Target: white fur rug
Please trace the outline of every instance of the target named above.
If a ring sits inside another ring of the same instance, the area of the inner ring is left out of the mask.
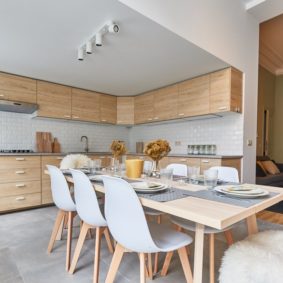
[[[85,155],[79,154],[72,154],[65,156],[61,162],[60,167],[60,169],[78,168],[81,168],[85,166],[88,166],[88,162],[92,160],[91,159]]]
[[[283,231],[268,230],[249,237],[244,240],[234,244],[225,252],[220,269],[219,282],[222,283],[283,283]]]

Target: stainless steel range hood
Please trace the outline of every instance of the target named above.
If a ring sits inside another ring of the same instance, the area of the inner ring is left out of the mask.
[[[0,100],[0,111],[10,112],[19,113],[31,114],[37,110],[39,105],[30,103],[22,102],[17,102],[5,100]]]

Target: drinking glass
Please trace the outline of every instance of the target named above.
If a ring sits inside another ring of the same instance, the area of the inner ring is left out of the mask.
[[[161,169],[160,172],[160,178],[161,182],[168,186],[169,188],[171,185],[171,183],[173,179],[173,169]]]
[[[96,169],[95,166],[95,161],[94,160],[90,160],[88,163],[89,170],[90,174],[95,174]]]
[[[94,166],[96,171],[102,170],[101,169],[101,159],[95,159],[94,162]]]
[[[219,170],[213,169],[209,169],[204,171],[204,185],[208,187],[208,189],[211,189],[217,185],[218,171]]]
[[[194,184],[198,184],[198,178],[200,174],[200,167],[194,166],[188,166],[188,175],[190,183]]]

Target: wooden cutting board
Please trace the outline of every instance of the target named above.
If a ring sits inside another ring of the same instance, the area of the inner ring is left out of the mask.
[[[61,147],[59,142],[57,138],[54,138],[53,147],[53,153],[61,153]]]
[[[36,137],[37,151],[40,152],[52,153],[52,134],[49,132],[36,132]]]

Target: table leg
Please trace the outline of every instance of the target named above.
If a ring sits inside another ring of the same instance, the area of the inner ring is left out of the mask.
[[[246,219],[247,223],[248,233],[250,235],[258,233],[258,228],[257,223],[256,214],[250,216]]]
[[[195,242],[194,262],[194,267],[193,282],[196,283],[202,283],[203,263],[203,256],[204,236],[204,225],[197,223],[196,223]]]

